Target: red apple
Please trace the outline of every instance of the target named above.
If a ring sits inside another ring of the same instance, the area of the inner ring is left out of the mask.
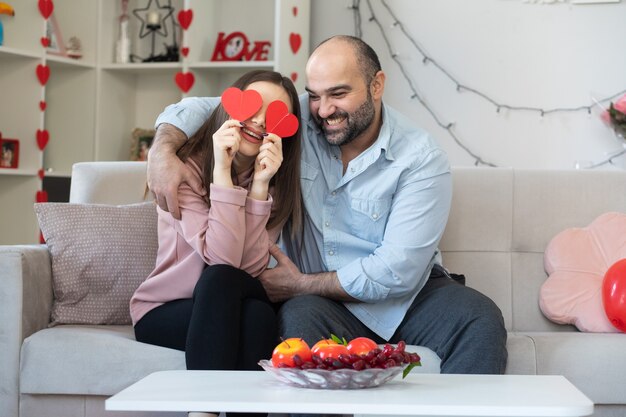
[[[311,349],[311,354],[316,354],[319,349],[324,346],[332,345],[336,345],[339,344],[335,341],[331,339],[321,339],[323,340],[319,340]]]
[[[294,358],[297,354],[302,362],[311,361],[312,355],[308,344],[302,338],[288,338],[276,346],[272,355],[272,363],[274,367],[295,367]]]
[[[315,355],[320,357],[323,360],[327,358],[339,359],[339,355],[344,355],[348,356],[349,352],[346,346],[340,344],[334,343],[336,344],[324,344],[320,345],[318,349],[316,350]]]
[[[371,339],[364,337],[357,337],[349,342],[347,346],[348,351],[352,354],[361,355],[365,355],[374,349],[378,348],[378,344]]]

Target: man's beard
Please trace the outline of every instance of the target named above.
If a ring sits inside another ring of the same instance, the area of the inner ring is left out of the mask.
[[[345,117],[347,121],[347,126],[340,130],[334,130],[327,131],[328,127],[324,121],[326,119],[318,119],[318,122],[328,143],[332,145],[340,146],[345,145],[353,141],[371,125],[375,115],[374,103],[369,93],[367,98],[356,111],[350,114],[339,109],[327,118]]]

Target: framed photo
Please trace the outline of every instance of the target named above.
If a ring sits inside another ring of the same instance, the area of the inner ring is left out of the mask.
[[[17,169],[19,160],[19,140],[15,139],[10,139],[2,138],[0,141],[0,147],[1,151],[0,158],[0,168],[6,168]]]
[[[131,146],[130,159],[134,161],[146,161],[150,147],[154,138],[155,133],[155,129],[149,129],[135,128],[132,133]]]
[[[59,25],[53,13],[46,22],[46,36],[49,40],[49,45],[46,51],[50,54],[63,56],[67,57],[67,51]]]

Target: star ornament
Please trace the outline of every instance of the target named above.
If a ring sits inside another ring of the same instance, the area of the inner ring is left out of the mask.
[[[148,14],[153,11],[158,12],[160,17],[160,27],[154,31],[164,37],[168,37],[168,33],[166,25],[166,20],[171,16],[175,9],[169,4],[161,6],[158,0],[149,0],[145,8],[135,9],[131,12],[141,21],[141,25],[139,37],[143,38],[151,33],[154,30],[148,29]],[[151,7],[153,2],[156,3],[156,8]]]

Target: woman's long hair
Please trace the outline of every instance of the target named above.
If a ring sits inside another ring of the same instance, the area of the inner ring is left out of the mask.
[[[295,134],[290,137],[282,138],[283,161],[279,169],[269,183],[273,188],[272,195],[275,203],[267,225],[268,229],[275,227],[284,221],[288,223],[290,232],[294,235],[301,231],[302,225],[302,201],[300,187],[301,133],[301,124]],[[209,118],[195,134],[180,148],[177,154],[181,160],[186,161],[189,157],[199,166],[203,173],[202,179],[206,192],[206,201],[210,206],[209,184],[213,182],[214,157],[213,144],[213,135],[229,117],[221,103],[211,114]],[[285,89],[289,96],[294,115],[301,121],[300,105],[297,92],[291,80],[277,72],[266,70],[257,70],[246,73],[231,85],[243,90],[251,84],[260,81],[273,83]],[[233,167],[230,175],[235,176]]]

